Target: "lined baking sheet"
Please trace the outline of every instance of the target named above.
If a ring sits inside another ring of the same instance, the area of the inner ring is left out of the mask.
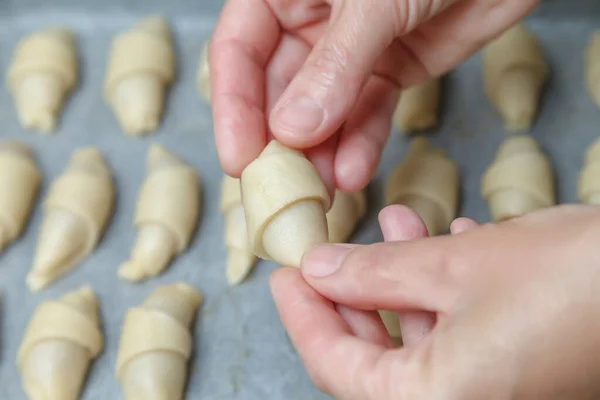
[[[114,172],[117,191],[116,212],[96,252],[71,274],[40,294],[31,294],[25,287],[25,277],[30,266],[42,215],[39,200],[25,235],[0,256],[0,400],[25,399],[14,361],[23,331],[36,304],[84,284],[90,284],[99,296],[106,349],[93,365],[82,398],[86,400],[121,399],[120,389],[114,377],[114,366],[122,318],[126,309],[140,303],[155,287],[169,282],[186,281],[199,288],[207,296],[195,328],[195,353],[190,365],[188,399],[301,400],[326,398],[313,388],[282,328],[268,289],[268,276],[275,266],[261,261],[252,276],[240,287],[228,288],[224,273],[226,252],[222,243],[223,221],[217,211],[221,173],[214,147],[210,109],[200,100],[195,87],[195,76],[202,45],[212,29],[218,7],[201,1],[196,15],[190,2],[175,1],[170,16],[174,26],[179,57],[178,78],[171,91],[163,125],[155,135],[142,139],[125,137],[120,131],[114,117],[102,99],[102,87],[108,46],[113,35],[150,11],[150,2],[106,2],[108,9],[99,9],[98,2],[82,1],[75,7],[67,7],[72,1],[55,2],[61,7],[51,8],[44,2],[45,12],[37,12],[37,1],[0,1],[0,69],[6,70],[14,45],[23,34],[48,25],[68,25],[79,33],[82,81],[68,103],[57,132],[47,137],[24,132],[19,126],[10,95],[0,89],[0,138],[21,139],[32,145],[44,175],[43,195],[52,179],[61,173],[72,151],[79,147],[93,145],[102,151]],[[531,18],[530,25],[541,41],[552,69],[552,74],[533,133],[549,156],[556,171],[558,197],[561,202],[576,202],[576,183],[585,149],[598,135],[600,112],[586,94],[583,84],[583,51],[591,32],[600,22],[591,2],[580,2],[581,7],[590,7],[587,16],[558,16],[569,2],[551,1],[548,11]],[[203,184],[203,217],[189,251],[179,257],[161,278],[135,285],[120,282],[116,274],[119,264],[127,258],[135,236],[132,221],[138,187],[144,178],[146,152],[151,142],[160,143],[192,164],[201,173]],[[442,147],[458,164],[461,176],[461,214],[485,223],[490,216],[479,194],[480,178],[505,135],[500,118],[489,105],[482,91],[479,56],[474,56],[445,79],[442,122],[440,130],[429,135],[433,143]],[[382,206],[382,183],[387,173],[404,156],[408,140],[393,132],[375,177],[369,188],[370,211],[355,237],[356,241],[367,243],[382,240],[375,217]]]

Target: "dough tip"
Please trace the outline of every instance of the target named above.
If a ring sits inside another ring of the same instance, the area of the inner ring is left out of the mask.
[[[500,146],[497,152],[496,159],[502,159],[519,153],[535,151],[535,152],[539,151],[539,146],[537,142],[531,137],[527,135],[515,135],[505,140]]]
[[[30,146],[24,142],[13,140],[7,140],[0,143],[0,152],[3,152],[15,154],[27,157],[32,159],[33,154],[32,150]]]
[[[52,36],[58,40],[63,42],[68,45],[72,45],[75,39],[75,33],[71,30],[67,28],[63,27],[51,27],[43,31],[44,36]]]
[[[180,282],[170,285],[186,297],[191,304],[193,308],[198,308],[202,304],[203,300],[203,296],[201,292],[189,284]]]
[[[26,283],[31,292],[38,292],[44,289],[49,286],[52,281],[51,279],[44,275],[39,274],[34,272],[28,274],[26,279]]]
[[[150,32],[153,34],[166,38],[170,37],[170,32],[169,25],[165,17],[159,13],[155,15],[151,15],[144,18],[138,23],[137,28],[145,30]]]
[[[118,271],[118,275],[121,279],[132,282],[138,282],[147,279],[148,277],[143,267],[139,263],[134,260],[130,260],[121,264]]]
[[[72,155],[70,164],[73,166],[78,166],[97,165],[104,166],[106,165],[103,157],[101,153],[97,148],[93,147],[83,147],[75,150]]]
[[[168,150],[163,146],[159,144],[153,143],[149,148],[147,158],[147,167],[151,170],[155,168],[159,168],[166,165],[181,165],[185,163],[182,160]]]
[[[257,260],[256,256],[252,254],[247,250],[243,250],[232,248],[230,248],[228,252],[226,275],[228,284],[232,286],[238,285],[246,279],[252,270]]]
[[[30,130],[37,130],[42,133],[49,134],[55,131],[56,127],[56,117],[52,111],[48,110],[23,110],[19,116],[22,124],[25,129]]]

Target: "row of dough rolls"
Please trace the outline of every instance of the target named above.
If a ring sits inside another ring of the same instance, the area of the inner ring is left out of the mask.
[[[32,265],[26,282],[32,291],[40,291],[74,268],[93,252],[105,230],[112,213],[115,200],[115,190],[111,172],[101,153],[95,147],[76,149],[62,174],[52,182],[43,202],[43,220]],[[200,184],[198,175],[191,167],[159,145],[152,145],[148,153],[147,176],[139,192],[134,222],[138,232],[137,239],[132,251],[131,260],[123,264],[118,274],[124,279],[137,281],[156,276],[164,270],[175,256],[187,248],[197,223],[200,205]],[[19,237],[25,228],[39,191],[42,175],[29,146],[19,142],[6,141],[0,143],[0,248],[4,248]]]
[[[189,360],[193,349],[192,325],[203,300],[201,293],[186,283],[176,283],[160,287],[153,292],[137,307],[129,309],[124,317],[116,364],[116,377],[122,388],[125,400],[183,400]],[[78,289],[68,292],[56,299],[44,301],[37,307],[26,328],[16,360],[24,391],[30,400],[75,400],[79,398],[90,366],[103,350],[104,342],[99,315],[99,307],[96,295],[90,287],[84,286]]]

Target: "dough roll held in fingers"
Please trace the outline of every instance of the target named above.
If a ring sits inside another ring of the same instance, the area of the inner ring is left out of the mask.
[[[590,146],[586,152],[584,166],[580,174],[578,185],[578,195],[579,199],[583,204],[594,205],[600,205],[600,139],[598,139]]]
[[[224,175],[221,185],[220,211],[223,215],[225,220],[224,235],[225,243],[228,253],[226,273],[227,280],[230,285],[236,285],[240,283],[248,276],[258,259],[250,249],[246,224],[246,219],[241,196],[240,180]]]
[[[495,159],[483,176],[481,193],[484,200],[486,200],[493,220],[499,222],[523,215],[537,209],[549,207],[555,204],[555,193],[552,169],[549,161],[540,149],[538,144],[532,137],[521,135],[506,139],[497,152]]]
[[[401,328],[399,322],[399,316],[397,312],[393,312],[389,311],[379,310],[379,314],[393,343],[397,347],[401,347],[403,343],[402,342],[402,337]]]
[[[202,302],[202,295],[194,288],[184,283],[177,283],[157,288],[140,306],[128,310],[123,323],[116,364],[116,375],[124,393],[124,400],[183,400],[188,370],[188,362],[192,353],[193,343],[191,329],[196,313]]]
[[[166,87],[173,81],[175,72],[175,57],[170,30],[166,20],[160,16],[152,16],[144,19],[132,28],[117,35],[113,41],[110,51],[105,82],[105,98],[112,108],[124,132],[129,135],[138,136],[147,134],[155,130],[159,126],[163,111]]]
[[[387,205],[401,204],[411,208],[419,215],[426,225],[429,235],[434,236],[447,231],[457,212],[459,178],[456,166],[445,154],[442,149],[433,149],[425,138],[414,138],[411,144],[406,158],[391,172],[386,181],[385,190],[385,200]]]
[[[542,90],[549,74],[549,69],[537,40],[523,23],[518,23],[487,45],[483,53],[483,73],[485,90],[488,97],[494,106],[504,119],[506,130],[511,131],[527,131],[530,127],[537,114]]]
[[[403,90],[400,96],[398,104],[394,114],[393,121],[396,128],[405,134],[409,134],[420,131],[424,131],[435,127],[438,123],[439,106],[441,94],[441,78],[435,78],[426,81],[418,85]]]
[[[0,142],[0,252],[18,238],[22,233],[29,219],[41,182],[41,173],[30,149],[25,143],[10,141]]]
[[[63,174],[52,183],[43,205],[44,215],[32,267],[27,277],[27,284],[32,291],[41,290],[72,269],[95,249],[112,213],[115,195],[111,173],[100,152],[94,147],[75,150]]]
[[[598,107],[600,107],[600,30],[593,33],[585,52],[585,70],[586,87],[590,95]]]
[[[7,87],[13,96],[21,125],[26,129],[37,130],[48,134],[55,130],[59,114],[63,108],[64,100],[77,83],[78,77],[77,52],[73,32],[63,28],[47,28],[31,34],[22,39],[17,45],[7,74]]]
[[[74,400],[78,399],[91,363],[103,349],[103,339],[100,328],[97,299],[91,288],[85,286],[66,293],[56,300],[45,301],[37,307],[26,329],[17,357],[17,366],[20,372],[23,388],[29,400]]]
[[[121,278],[132,281],[138,281],[157,276],[169,265],[173,258],[187,248],[197,224],[199,216],[201,188],[198,175],[194,169],[161,146],[156,144],[149,147],[147,163],[148,173],[138,195],[134,224],[137,229],[137,238],[131,253],[130,260],[121,265],[118,273]]]
[[[330,207],[330,198],[317,170],[301,152],[288,148],[273,139],[266,147],[257,159],[250,163],[242,173],[241,180],[242,196],[246,218],[250,247],[257,256],[263,259],[272,260],[284,266],[299,267],[303,254],[314,245],[328,242],[328,232],[326,214]]]
[[[328,227],[330,243],[345,243],[354,232],[357,224],[364,216],[367,208],[365,190],[352,193],[345,193],[339,190],[336,190],[334,199],[331,208],[326,215]]]
[[[211,98],[211,84],[210,80],[209,55],[209,50],[210,42],[208,39],[204,44],[201,54],[197,74],[197,88],[200,95],[206,102],[210,104]]]

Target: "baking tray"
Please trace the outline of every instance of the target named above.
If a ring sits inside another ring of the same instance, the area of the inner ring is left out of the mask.
[[[106,350],[93,364],[81,399],[102,400],[123,398],[113,373],[122,318],[126,309],[140,303],[157,285],[184,280],[201,289],[206,298],[195,328],[195,352],[190,365],[188,399],[301,400],[326,399],[312,386],[282,327],[268,289],[268,276],[276,265],[262,261],[244,285],[229,289],[224,274],[223,220],[217,212],[221,171],[214,147],[210,110],[196,94],[195,75],[202,44],[213,27],[222,2],[191,0],[152,1],[94,0],[0,0],[0,68],[5,71],[15,44],[22,35],[47,25],[64,24],[78,31],[82,77],[80,87],[69,100],[57,132],[47,137],[24,132],[19,126],[9,93],[0,89],[0,137],[24,140],[32,145],[44,174],[43,195],[52,179],[61,173],[73,149],[94,144],[103,152],[114,171],[118,197],[115,214],[98,248],[80,267],[40,294],[30,294],[24,283],[31,262],[42,215],[39,200],[24,236],[0,256],[0,400],[25,399],[14,361],[22,334],[36,304],[87,283],[98,292]],[[576,202],[576,183],[585,148],[597,137],[600,112],[588,97],[583,86],[583,51],[592,30],[600,25],[600,4],[595,0],[548,1],[529,18],[530,26],[540,39],[553,72],[533,134],[551,158],[556,174],[559,201]],[[137,191],[145,175],[145,156],[151,142],[161,143],[191,163],[200,172],[203,182],[203,216],[191,247],[159,278],[137,285],[120,282],[115,274],[120,263],[127,258],[135,236],[132,221]],[[173,24],[179,55],[179,76],[171,91],[163,125],[155,135],[142,139],[124,137],[101,96],[108,46],[114,34],[135,22],[141,15],[163,11]],[[480,178],[505,135],[500,119],[483,95],[478,54],[454,71],[445,81],[442,124],[440,130],[429,135],[433,143],[444,148],[458,164],[461,175],[461,214],[483,223],[489,219],[487,208],[479,195]],[[354,239],[364,244],[382,240],[375,215],[382,206],[382,184],[387,173],[404,156],[408,140],[394,132],[383,155],[382,162],[369,189],[370,211]]]

